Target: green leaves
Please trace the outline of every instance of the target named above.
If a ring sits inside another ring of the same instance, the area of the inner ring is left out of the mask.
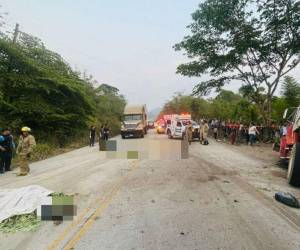
[[[91,122],[99,121],[106,122],[112,121],[117,131],[121,116],[125,103],[124,97],[120,95],[118,89],[106,84],[101,85],[98,89],[94,89],[93,85],[95,82],[91,77],[81,76],[80,73],[73,71],[69,64],[66,63],[60,55],[54,52],[47,50],[40,39],[33,37],[22,32],[18,39],[18,43],[14,44],[8,40],[0,39],[0,106],[1,126],[8,126],[17,132],[21,126],[26,125],[31,127],[36,135],[40,135],[47,141],[45,136],[54,137],[59,145],[63,146],[67,140],[81,131],[86,129]],[[53,141],[53,137],[47,139]]]
[[[214,90],[219,91],[225,84],[230,84],[232,80],[238,80],[252,91],[251,97],[259,93],[265,95],[266,100],[262,108],[263,116],[269,119],[271,114],[270,103],[281,78],[295,68],[300,62],[299,50],[300,46],[300,2],[295,0],[264,0],[260,1],[244,0],[229,0],[225,1],[213,0],[205,0],[192,15],[193,23],[189,25],[190,35],[186,36],[182,41],[174,46],[175,50],[185,52],[191,62],[179,65],[176,72],[189,77],[200,77],[208,73],[212,79],[200,82],[194,89],[194,93],[207,95]],[[262,103],[255,103],[261,106]]]
[[[0,232],[7,233],[14,233],[20,231],[35,231],[38,227],[40,225],[40,221],[37,217],[35,213],[31,213],[29,214],[17,215],[7,219],[0,223]]]

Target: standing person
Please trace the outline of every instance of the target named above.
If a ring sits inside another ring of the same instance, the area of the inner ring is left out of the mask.
[[[202,127],[202,133],[203,141],[203,145],[208,145],[208,138],[207,140],[208,136],[209,127],[207,121],[208,120],[204,120],[204,123]]]
[[[4,143],[4,138],[1,134],[0,136],[0,162],[1,160],[0,167],[0,174],[4,174],[4,169],[1,163],[2,163],[3,159],[3,153],[5,149],[4,148],[2,145],[3,141]]]
[[[106,142],[108,140],[109,136],[110,130],[107,124],[105,124],[103,129],[104,139]]]
[[[90,147],[93,147],[95,142],[96,130],[95,126],[91,126],[90,129]]]
[[[190,120],[187,128],[187,133],[188,137],[189,145],[191,145],[193,137],[192,124]]]
[[[1,151],[2,157],[1,155],[1,160],[0,165],[1,163],[0,169],[2,169],[2,171],[11,171],[11,165],[12,157],[14,146],[13,138],[8,128],[2,130],[3,142],[1,142],[2,152]]]
[[[259,133],[256,127],[252,122],[249,127],[249,133],[248,131],[249,137],[249,141],[251,146],[253,146],[253,145],[256,141],[256,135],[259,135]]]
[[[203,125],[203,121],[201,118],[199,126],[199,141],[201,145],[203,141],[203,132],[202,134],[203,127],[204,123]]]
[[[102,124],[99,131],[99,140],[103,140],[104,138],[104,127]]]
[[[218,139],[218,128],[216,124],[215,124],[213,128],[214,139],[217,141]]]
[[[36,145],[35,139],[33,135],[29,134],[31,131],[32,130],[28,127],[23,127],[21,130],[21,135],[20,137],[18,146],[16,151],[19,157],[20,173],[19,172],[18,176],[24,176],[28,174],[30,170],[28,161],[30,160],[31,152],[32,154],[34,148]]]

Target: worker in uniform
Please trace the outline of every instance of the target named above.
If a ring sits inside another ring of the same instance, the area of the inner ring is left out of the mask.
[[[187,127],[187,132],[189,144],[190,146],[193,138],[193,136],[192,131],[193,133],[192,128],[192,124],[190,121]]]
[[[209,128],[207,120],[204,120],[204,123],[202,127],[202,131],[203,145],[208,145],[208,138],[207,140],[208,136]]]
[[[200,120],[199,129],[199,141],[201,145],[203,141],[203,132],[202,134],[203,130],[203,127],[204,123],[202,119]]]
[[[36,144],[34,136],[30,134],[31,130],[29,127],[23,127],[21,130],[21,135],[19,139],[19,143],[16,151],[19,157],[20,172],[17,176],[24,176],[28,174],[30,170],[29,166],[29,162],[31,154]]]

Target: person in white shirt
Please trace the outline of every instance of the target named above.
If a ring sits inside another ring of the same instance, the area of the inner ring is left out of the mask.
[[[250,124],[248,134],[249,132],[249,141],[251,146],[255,143],[256,139],[256,135],[259,135],[259,133],[255,125],[254,124]]]

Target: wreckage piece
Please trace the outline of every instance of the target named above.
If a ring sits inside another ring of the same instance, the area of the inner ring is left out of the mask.
[[[283,192],[277,192],[275,195],[275,199],[280,202],[291,207],[298,208],[300,208],[300,205],[298,199],[296,197],[289,193]]]

